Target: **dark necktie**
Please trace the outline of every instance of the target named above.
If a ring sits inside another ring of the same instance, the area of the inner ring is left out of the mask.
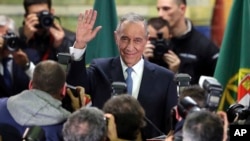
[[[126,71],[128,75],[126,80],[127,88],[127,93],[131,95],[132,95],[133,81],[131,75],[131,74],[133,70],[131,67],[128,67],[126,70]]]
[[[7,87],[10,88],[12,87],[12,80],[11,75],[9,71],[7,66],[9,65],[7,65],[10,59],[11,58],[3,58],[2,62],[4,71],[3,74],[4,80]]]

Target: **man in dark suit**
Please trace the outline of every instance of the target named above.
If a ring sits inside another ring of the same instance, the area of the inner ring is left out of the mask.
[[[145,19],[139,15],[132,13],[126,15],[122,17],[115,33],[115,37],[120,55],[119,57],[100,59],[93,60],[89,68],[85,69],[85,49],[89,41],[94,38],[97,33],[101,28],[101,25],[93,29],[97,14],[97,12],[93,10],[86,10],[84,16],[79,14],[76,33],[76,40],[74,46],[70,48],[74,61],[72,61],[70,69],[68,73],[67,82],[73,85],[81,85],[85,87],[87,93],[91,95],[92,102],[93,106],[102,107],[106,100],[108,100],[111,96],[112,91],[111,86],[112,82],[118,81],[125,82],[129,77],[130,81],[128,87],[132,87],[132,92],[127,92],[137,99],[145,110],[146,116],[150,121],[142,132],[143,138],[151,138],[168,132],[170,128],[170,109],[177,104],[177,90],[176,85],[173,80],[174,74],[170,71],[164,68],[149,62],[143,59],[143,51],[148,39],[147,25]],[[126,72],[127,68],[132,68],[132,75]]]
[[[18,42],[18,38],[15,38],[15,24],[14,20],[4,15],[0,15],[0,97],[8,97],[16,94],[21,92],[23,90],[28,88],[29,79],[29,75],[32,73],[28,70],[27,69],[26,64],[32,68],[34,65],[29,63],[29,60],[26,54],[20,49],[19,50],[20,44],[20,42]]]

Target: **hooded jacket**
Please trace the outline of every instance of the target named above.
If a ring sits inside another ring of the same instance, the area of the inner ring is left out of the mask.
[[[24,131],[27,127],[34,126],[38,126],[42,127],[45,132],[46,141],[57,141],[62,140],[61,129],[62,131],[62,126],[64,122],[70,114],[67,110],[63,109],[61,105],[61,101],[54,98],[49,94],[40,90],[34,89],[26,90],[19,94],[8,98],[4,98],[0,99],[0,126],[6,124],[10,125],[14,127],[19,131],[20,135],[23,135]]]

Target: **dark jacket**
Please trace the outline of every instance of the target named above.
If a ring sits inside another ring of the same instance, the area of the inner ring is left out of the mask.
[[[219,48],[210,40],[204,35],[198,31],[192,26],[191,31],[185,35],[177,38],[175,37],[171,39],[171,42],[173,46],[173,51],[177,54],[181,61],[181,63],[179,69],[179,73],[185,73],[189,74],[192,78],[191,80],[191,84],[198,84],[199,79],[201,75],[212,76],[213,76],[217,60],[219,53]]]
[[[170,120],[170,112],[171,108],[177,104],[177,90],[176,85],[173,81],[174,77],[173,73],[166,69],[155,64],[149,62],[145,60],[143,74],[141,82],[139,91],[138,100],[142,106],[145,110],[147,118],[160,129],[163,133],[167,133],[170,128],[169,118]],[[85,68],[85,60],[77,61],[72,62],[71,67],[68,74],[67,83],[74,85],[81,85],[85,87],[87,93],[91,95],[92,102],[93,106],[98,106],[96,107],[102,108],[104,103],[111,97],[111,83],[116,81],[125,82],[119,57],[103,59],[97,59],[93,60],[93,61],[88,69]],[[149,122],[146,127],[142,133],[145,138],[150,138],[155,137],[161,135]]]
[[[13,61],[12,66],[12,76],[13,74],[12,81],[12,87],[10,88],[7,87],[4,81],[4,79],[2,75],[0,75],[0,98],[3,97],[8,97],[14,95],[15,95],[26,89],[28,89],[29,81],[30,80],[28,76],[26,74],[24,70]]]
[[[57,61],[57,53],[62,52],[69,52],[69,47],[72,46],[73,46],[75,39],[75,33],[72,32],[66,29],[63,29],[65,33],[65,36],[63,40],[61,45],[57,48],[54,48],[53,45],[53,36],[48,33],[42,36],[34,35],[34,37],[26,44],[22,47],[23,49],[27,54],[30,60],[31,61],[35,64],[36,64],[43,60],[47,60],[49,59]],[[23,32],[24,32],[23,27],[19,28],[20,39],[23,40],[21,41],[26,40],[26,38]]]

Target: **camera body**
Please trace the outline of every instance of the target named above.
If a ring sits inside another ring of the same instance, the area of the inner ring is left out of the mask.
[[[4,44],[3,46],[4,48],[9,50],[10,51],[15,51],[19,49],[19,43],[20,39],[19,38],[14,32],[8,31],[7,34],[6,34],[3,36]]]
[[[38,13],[37,16],[39,20],[39,24],[35,27],[40,28],[48,28],[52,26],[53,26],[54,20],[55,17],[48,11],[42,11]]]
[[[177,107],[178,112],[180,116],[184,119],[185,119],[188,114],[188,113],[196,111],[200,111],[201,109],[195,101],[189,96],[186,96],[178,102]]]
[[[154,52],[154,57],[157,59],[162,59],[163,55],[170,49],[170,42],[167,40],[163,38],[163,34],[162,32],[158,32],[157,34],[157,38],[152,38],[150,39],[151,45],[152,43],[155,47]]]

